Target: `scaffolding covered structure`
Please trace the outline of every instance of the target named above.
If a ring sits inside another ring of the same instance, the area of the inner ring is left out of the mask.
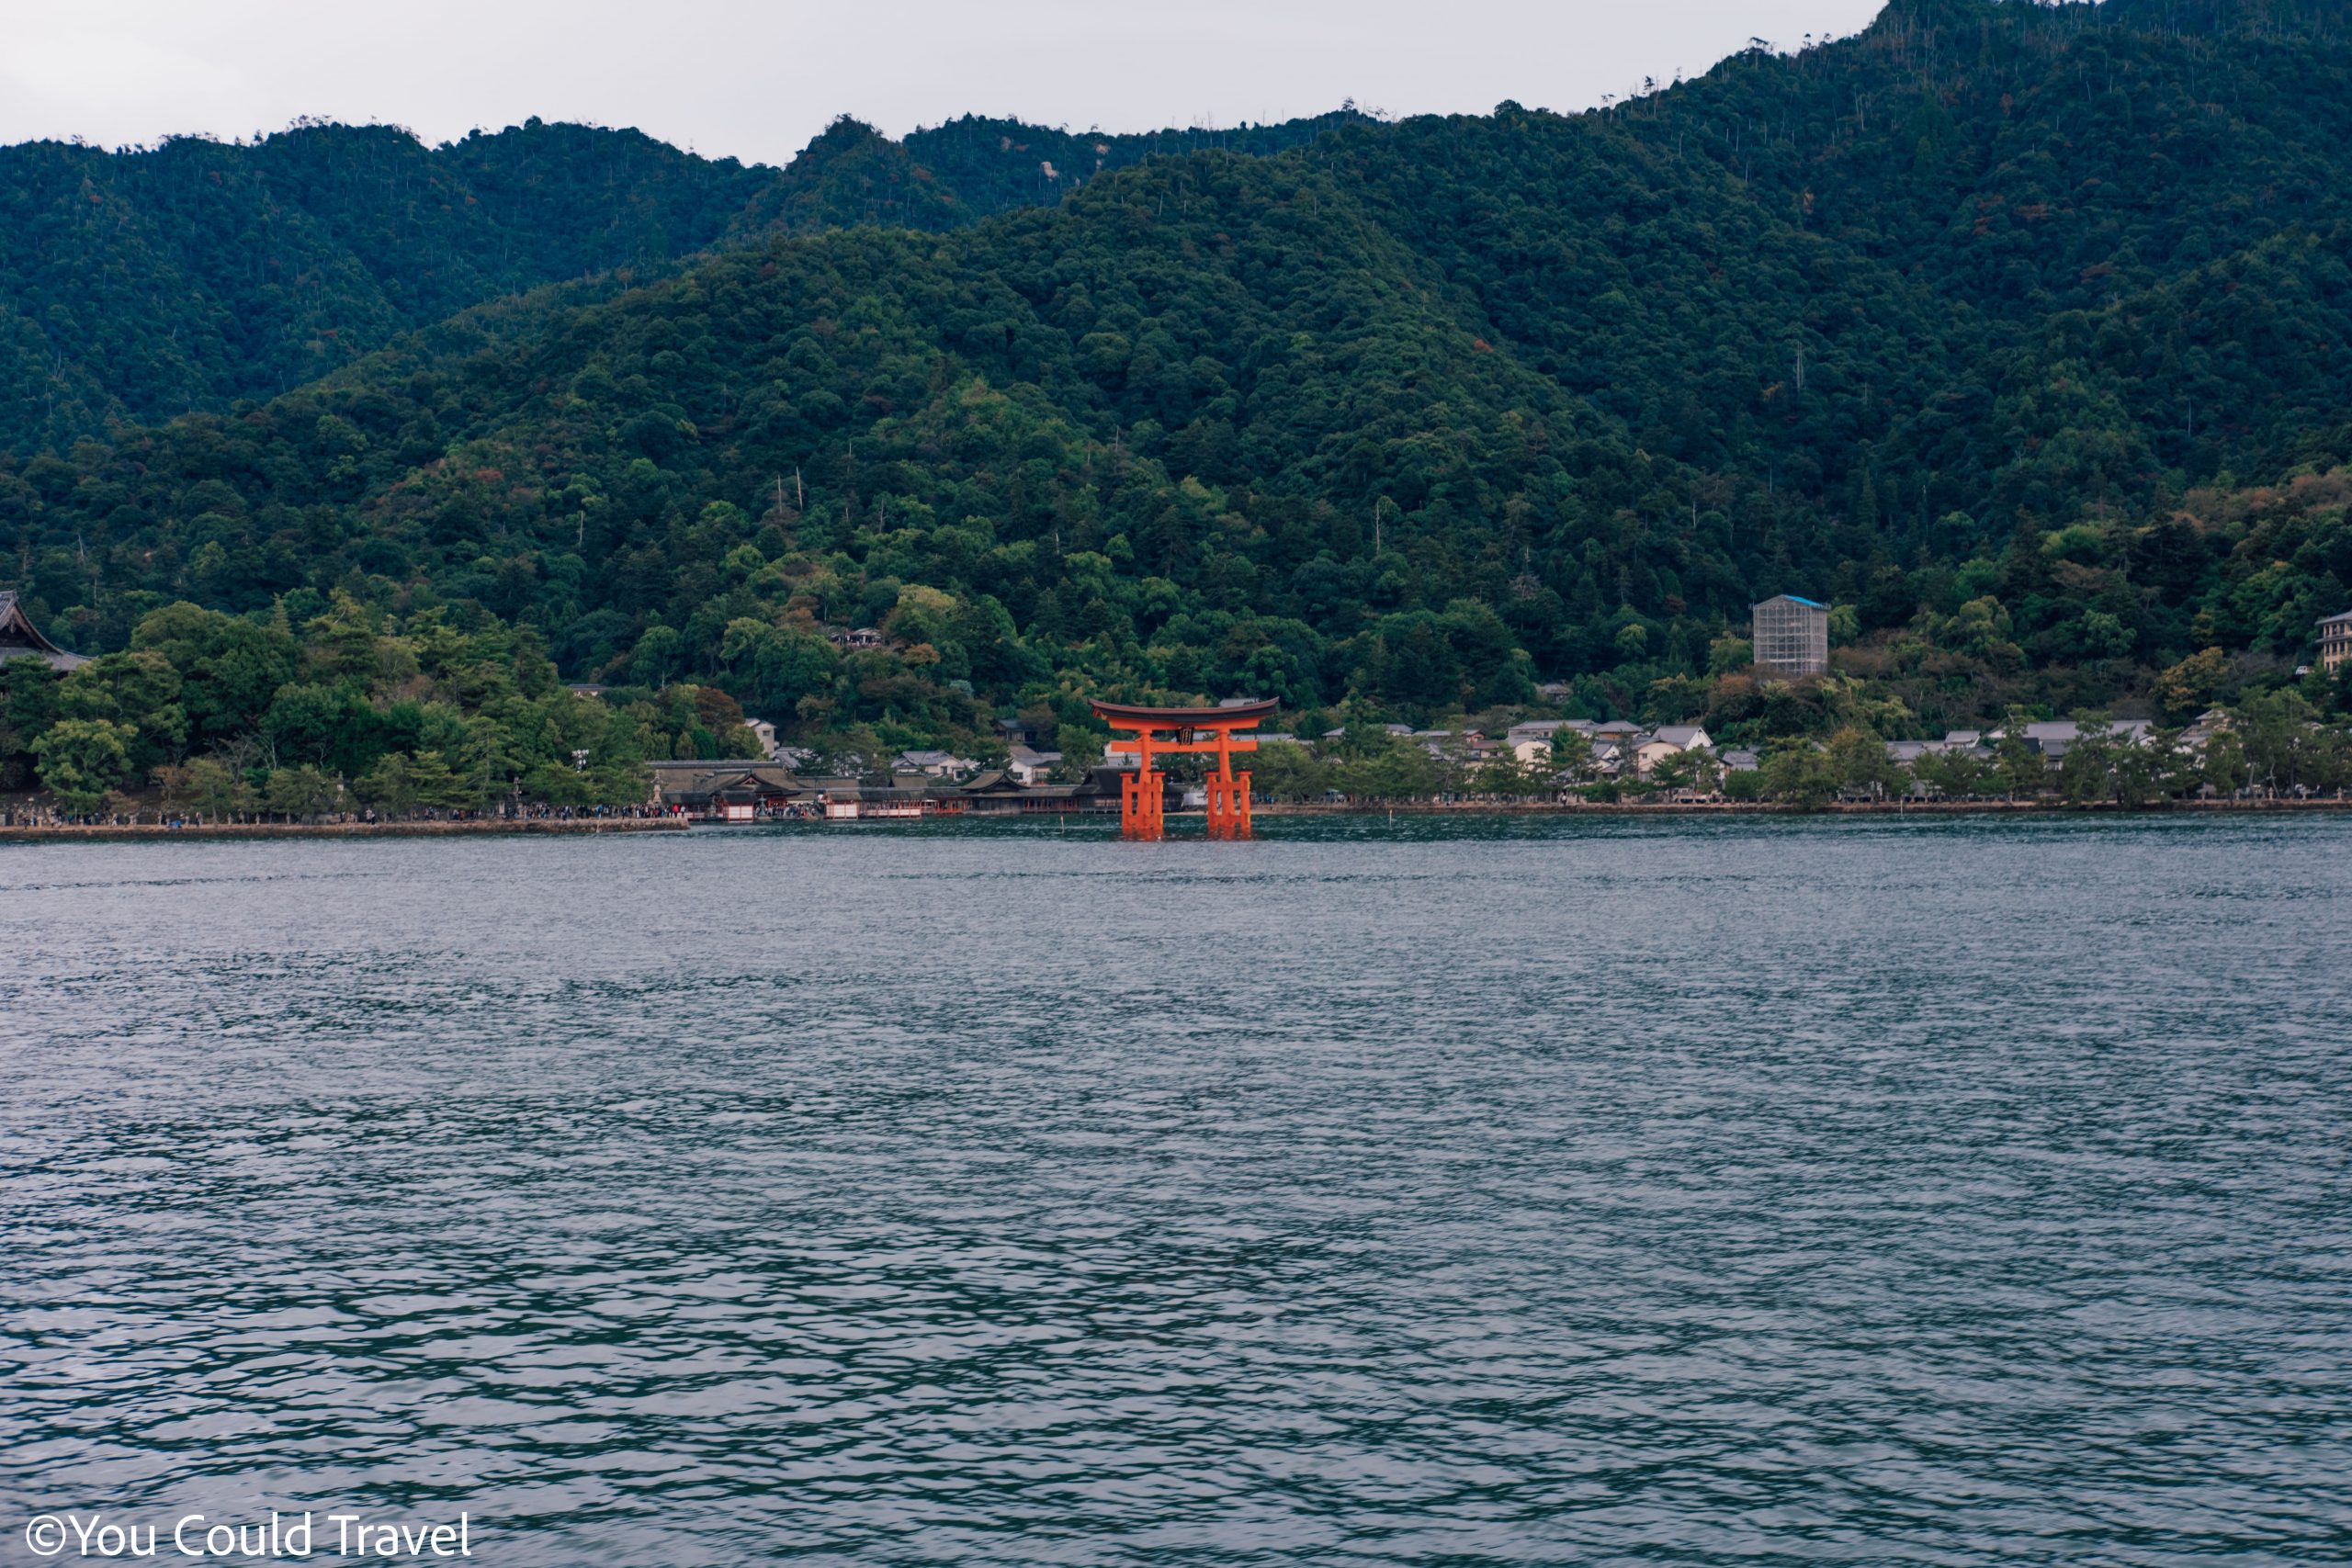
[[[1759,672],[1786,676],[1798,676],[1826,673],[1828,668],[1827,605],[1785,593],[1752,605],[1754,663]]]

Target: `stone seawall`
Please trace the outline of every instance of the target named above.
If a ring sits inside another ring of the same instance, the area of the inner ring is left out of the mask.
[[[1394,803],[1255,803],[1254,816],[1506,815],[1584,816],[1860,815],[1894,816],[2004,814],[2079,815],[2084,814],[2202,814],[2352,811],[2352,798],[2303,800],[2173,801],[2131,808],[2109,804],[2080,806],[2048,800],[2030,801],[1838,802],[1809,807],[1776,802],[1581,803],[1481,801],[1476,802],[1405,801]]]
[[[688,824],[679,818],[488,819],[481,820],[303,824],[266,823],[187,825],[177,828],[154,824],[121,825],[0,826],[0,842],[107,841],[138,840],[290,839],[468,836],[472,835],[566,835],[684,831]]]

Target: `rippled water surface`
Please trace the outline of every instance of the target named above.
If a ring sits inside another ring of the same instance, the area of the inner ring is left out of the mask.
[[[468,1512],[485,1563],[2345,1562],[2352,1539],[2352,821],[1272,822],[1258,844],[1133,846],[1047,826],[708,831],[665,839],[0,847],[0,1562],[25,1562],[24,1515],[98,1506],[141,1519],[341,1506],[424,1521]]]

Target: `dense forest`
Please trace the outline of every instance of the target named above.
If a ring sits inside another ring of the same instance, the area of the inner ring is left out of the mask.
[[[967,118],[892,142],[854,119],[838,120],[786,170],[702,159],[633,131],[537,121],[430,148],[401,129],[306,122],[247,143],[180,137],[153,149],[107,150],[53,141],[0,148],[0,446],[62,446],[123,419],[153,420],[278,394],[366,356],[400,334],[477,304],[563,280],[600,280],[605,290],[661,276],[710,246],[863,223],[944,230],[1016,207],[1051,203],[1095,175],[1158,152],[1211,147],[1265,153],[1304,143],[1347,115],[1275,126],[1110,136]]]
[[[1085,744],[1084,696],[1278,696],[1302,724],[1517,710],[1703,722],[1721,739],[1929,733],[2014,710],[2187,716],[2293,682],[2320,618],[2352,603],[2352,0],[1898,0],[1861,36],[1795,50],[1768,45],[1600,111],[1378,120],[1350,112],[1279,128],[1112,138],[966,119],[897,143],[842,121],[782,172],[700,161],[628,134],[537,125],[428,150],[397,131],[310,126],[244,147],[184,142],[130,155],[50,145],[0,152],[0,186],[22,218],[0,242],[13,448],[0,468],[0,566],[51,634],[86,654],[130,649],[179,600],[300,642],[360,618],[382,639],[448,636],[525,649],[571,680],[631,685],[636,746],[698,748],[733,720],[670,724],[645,707],[685,685],[836,752],[933,743],[986,750],[994,716],[1049,716]],[[1755,680],[1744,639],[1747,604],[1785,590],[1833,602],[1837,672],[1791,688]],[[329,683],[380,713],[415,675],[345,673]],[[850,649],[828,633],[872,626],[884,645]]]

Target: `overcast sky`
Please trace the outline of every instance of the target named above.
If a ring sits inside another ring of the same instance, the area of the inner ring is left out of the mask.
[[[894,134],[970,112],[1116,130],[1278,119],[1326,111],[1347,98],[1393,113],[1486,111],[1503,99],[1564,110],[1589,107],[1649,77],[1697,74],[1754,36],[1793,49],[1808,35],[1847,34],[1865,25],[1882,0],[0,0],[0,142],[78,136],[109,147],[191,132],[231,138],[277,130],[299,115],[405,124],[433,141],[538,117],[633,127],[708,155],[784,163],[835,115],[851,112]]]

